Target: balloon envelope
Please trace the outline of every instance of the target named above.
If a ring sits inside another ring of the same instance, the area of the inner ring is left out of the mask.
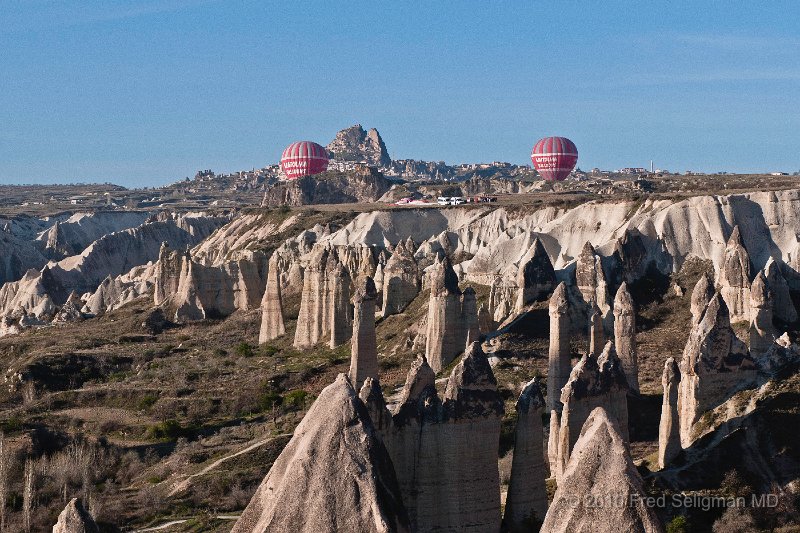
[[[329,159],[327,151],[324,147],[316,143],[308,141],[299,141],[291,144],[283,151],[280,163],[281,169],[289,180],[296,179],[303,176],[309,176],[323,172],[327,170]]]
[[[531,154],[531,158],[534,166],[544,180],[551,181],[560,181],[565,179],[574,168],[577,162],[578,156],[578,152],[574,143],[570,140],[564,137],[546,137],[538,141],[534,146]]]

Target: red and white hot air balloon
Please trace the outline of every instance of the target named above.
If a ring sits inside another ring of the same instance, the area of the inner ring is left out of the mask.
[[[574,143],[570,140],[564,137],[547,137],[539,140],[534,146],[531,154],[531,158],[534,166],[543,179],[549,181],[561,181],[565,179],[575,167],[578,157],[578,152]]]
[[[319,144],[309,141],[300,141],[290,144],[283,152],[280,161],[280,165],[281,169],[289,180],[293,180],[305,176],[309,176],[321,173],[327,170],[329,159],[327,150]]]

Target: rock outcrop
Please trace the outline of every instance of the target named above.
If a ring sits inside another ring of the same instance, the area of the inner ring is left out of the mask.
[[[346,161],[361,162],[380,167],[389,166],[392,162],[385,145],[377,129],[373,128],[366,132],[360,123],[337,132],[335,139],[327,145],[327,150],[332,153],[334,159]]]
[[[663,469],[672,461],[681,450],[678,403],[680,374],[679,364],[671,357],[666,360],[662,377],[662,385],[663,391],[662,408],[659,429],[658,467]]]
[[[618,289],[614,302],[614,345],[630,388],[634,392],[639,393],[638,364],[638,357],[636,343],[636,312],[633,299],[628,289],[627,282],[623,282]]]
[[[53,533],[99,533],[98,527],[91,515],[85,510],[80,500],[74,497],[59,515],[57,523],[53,527]]]
[[[624,532],[659,533],[665,531],[653,509],[644,502],[646,494],[642,480],[631,458],[626,438],[615,417],[600,406],[593,410],[582,428],[571,457],[559,483],[541,529],[541,533],[615,533]]]
[[[765,276],[774,298],[773,306],[774,312],[774,316],[781,321],[788,324],[795,322],[798,318],[797,310],[792,300],[789,286],[782,272],[778,261],[770,257],[764,267]]]
[[[350,290],[351,280],[349,274],[337,257],[335,253],[329,255],[326,267],[326,277],[330,294],[329,299],[331,307],[330,314],[330,334],[329,347],[334,348],[350,340],[352,333],[352,324],[350,318]],[[372,279],[368,278],[371,283],[371,293],[377,297]],[[374,322],[374,298],[372,304],[373,311],[372,317]]]
[[[233,528],[232,533],[279,531],[318,533],[336,533],[342,531],[409,532],[407,513],[402,502],[391,460],[374,427],[367,410],[346,377],[341,373],[334,383],[324,389],[295,430],[292,438],[273,465]]]
[[[607,329],[609,326],[612,305],[609,287],[603,267],[601,257],[597,255],[594,248],[590,242],[586,242],[577,259],[575,272],[576,284],[588,311],[592,308],[593,303],[599,308]]]
[[[774,300],[773,293],[763,272],[759,271],[751,285],[750,296],[750,306],[749,347],[750,353],[755,357],[762,355],[772,346],[778,337],[778,333],[773,324],[773,310]]]
[[[715,293],[714,284],[707,272],[703,273],[698,280],[693,289],[692,293],[690,306],[692,318],[692,324],[697,324],[701,319],[708,305]]]
[[[354,295],[354,314],[351,347],[351,361],[349,377],[355,388],[360,390],[367,378],[378,379],[377,345],[375,323],[375,302],[378,295],[372,278],[366,277],[361,282]]]
[[[284,335],[286,333],[284,320],[279,267],[277,254],[273,253],[269,261],[266,286],[261,305],[262,318],[259,335],[259,344],[265,343]]]
[[[606,342],[604,329],[603,318],[599,308],[593,302],[590,314],[589,329],[589,353],[598,354],[602,349]]]
[[[545,482],[547,467],[544,460],[542,417],[545,404],[538,378],[535,378],[524,386],[516,404],[517,416],[511,474],[506,501],[504,517],[504,526],[509,530],[522,529],[544,519],[548,504]]]
[[[566,285],[562,282],[557,287],[549,301],[550,330],[549,343],[549,355],[546,404],[548,410],[560,410],[561,405],[560,400],[562,389],[569,379],[571,367],[570,354],[570,331],[569,304]]]
[[[680,364],[681,378],[679,388],[679,408],[681,443],[683,448],[688,447],[693,440],[693,426],[705,412],[724,401],[733,390],[748,383],[755,376],[756,368],[743,342],[737,338],[730,324],[730,318],[727,306],[720,294],[716,294],[709,303],[699,323],[695,325],[690,333]]]
[[[404,502],[409,513],[413,531],[432,531],[497,532],[500,528],[500,506],[498,458],[500,426],[504,406],[491,368],[478,343],[472,343],[449,377],[444,398],[440,400],[436,392],[433,371],[423,359],[418,359],[412,367],[401,395],[400,403],[393,417],[392,428],[384,437],[398,477]]]
[[[477,327],[477,310],[474,304],[474,292],[467,296],[467,306],[463,305],[462,293],[458,285],[458,278],[454,271],[449,258],[445,257],[443,261],[437,263],[433,266],[429,279],[430,296],[427,319],[426,356],[432,369],[438,372],[448,365],[458,354],[464,351],[468,335]],[[466,315],[473,312],[475,316]]]
[[[569,380],[562,390],[561,399],[563,406],[558,437],[558,452],[555,476],[559,481],[583,426],[592,411],[597,407],[601,407],[617,420],[624,439],[628,442],[628,418],[627,401],[628,383],[612,344],[609,340],[599,358],[591,354],[586,354],[572,370]]]
[[[519,312],[530,303],[548,297],[556,285],[555,271],[544,247],[539,239],[535,239],[530,248],[520,262],[516,280],[518,288],[515,311]]]
[[[468,346],[474,342],[480,340],[480,334],[476,292],[471,286],[464,289],[462,297],[462,316],[465,342],[465,346]]]
[[[744,246],[738,225],[733,230],[727,243],[722,264],[719,273],[718,281],[721,288],[720,292],[730,313],[730,321],[733,323],[750,320],[750,311],[749,307],[750,301],[751,269],[750,257]]]
[[[413,255],[413,242],[410,238],[405,241],[400,241],[395,248],[382,271],[383,275],[382,287],[383,291],[383,304],[382,313],[384,317],[402,312],[405,308],[417,295],[420,289],[420,275],[418,267]]]
[[[360,167],[344,172],[330,171],[313,176],[305,176],[297,179],[280,182],[266,190],[261,206],[268,207],[276,207],[285,205],[294,206],[322,204],[358,203],[375,202],[390,189],[392,182],[381,174],[378,170],[372,167]]]

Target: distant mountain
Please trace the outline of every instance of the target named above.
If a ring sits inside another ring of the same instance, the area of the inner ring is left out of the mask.
[[[366,132],[360,123],[337,132],[335,139],[327,147],[335,160],[358,162],[365,162],[370,165],[380,167],[386,167],[392,163],[387,149],[377,129],[373,128]]]

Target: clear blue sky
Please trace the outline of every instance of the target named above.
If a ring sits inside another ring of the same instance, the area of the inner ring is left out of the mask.
[[[355,123],[379,129],[393,157],[466,162],[501,160],[527,164],[531,146],[540,136],[566,135],[578,144],[581,168],[655,165],[674,170],[797,171],[800,165],[800,2],[657,2],[539,2],[299,2],[166,0],[98,1],[3,0],[0,4],[0,183],[107,181],[133,186],[164,184],[209,167],[220,173],[276,163],[285,144],[303,138],[327,144],[338,130]]]

